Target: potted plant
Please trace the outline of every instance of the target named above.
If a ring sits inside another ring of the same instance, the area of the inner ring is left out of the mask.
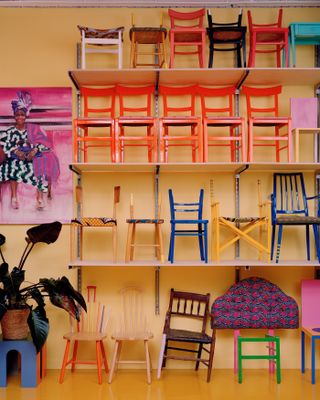
[[[0,234],[0,256],[2,260],[0,267],[0,283],[2,283],[2,288],[0,288],[0,318],[4,339],[22,339],[27,337],[29,329],[34,344],[38,353],[46,341],[49,331],[49,322],[46,315],[45,308],[45,298],[48,297],[53,305],[64,309],[73,317],[79,320],[81,306],[86,311],[86,304],[82,295],[74,289],[68,279],[64,276],[58,279],[50,278],[42,278],[36,283],[28,285],[22,285],[25,280],[25,273],[24,266],[27,259],[34,246],[40,242],[49,244],[54,242],[58,239],[61,229],[61,223],[57,221],[50,223],[37,225],[26,231],[26,246],[23,252],[18,265],[9,272],[9,267],[3,255],[1,246],[5,243],[6,239],[4,235]],[[20,320],[24,317],[26,320],[26,331],[20,327]],[[10,327],[13,328],[14,336],[9,338],[10,332]],[[13,321],[9,320],[12,314]]]

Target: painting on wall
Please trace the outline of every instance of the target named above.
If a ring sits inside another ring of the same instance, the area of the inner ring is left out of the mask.
[[[34,88],[25,87],[21,88],[0,88],[0,224],[35,224],[49,222],[57,220],[63,223],[69,223],[72,217],[72,173],[68,167],[71,161],[72,147],[72,93],[71,88],[63,87],[48,87]]]

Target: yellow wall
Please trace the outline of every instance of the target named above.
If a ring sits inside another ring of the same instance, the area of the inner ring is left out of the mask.
[[[97,27],[125,26],[124,43],[124,67],[128,67],[129,55],[129,44],[128,33],[131,21],[131,11],[136,14],[136,25],[148,25],[150,20],[156,25],[160,19],[161,9],[12,9],[0,8],[1,23],[0,28],[0,87],[27,86],[73,86],[66,71],[76,69],[76,43],[81,39],[76,24]],[[234,267],[162,267],[160,277],[160,315],[154,314],[154,267],[132,266],[128,267],[83,268],[83,289],[88,284],[97,284],[100,297],[111,309],[110,331],[115,327],[119,311],[119,290],[125,285],[134,283],[143,287],[145,291],[146,309],[150,325],[155,336],[151,344],[152,363],[156,365],[164,318],[170,288],[203,293],[210,292],[213,300],[224,293],[234,281]],[[85,210],[93,215],[102,215],[111,208],[114,185],[121,184],[121,200],[118,211],[119,227],[119,259],[123,261],[126,233],[125,219],[129,213],[129,199],[131,191],[135,194],[136,216],[153,216],[153,175],[145,173],[111,174],[104,173],[83,176]],[[165,220],[164,229],[165,250],[168,250],[169,230],[169,212],[167,189],[171,186],[181,200],[188,200],[197,195],[202,186],[205,190],[205,217],[210,218],[209,179],[214,179],[214,197],[222,202],[222,214],[234,215],[234,185],[232,174],[211,173],[189,174],[162,174],[160,188],[163,200],[162,215]],[[67,269],[69,258],[69,226],[65,224],[58,242],[49,246],[41,245],[33,253],[27,262],[27,279],[31,281],[43,277],[67,275],[76,285],[76,272]],[[249,271],[241,271],[241,277],[260,276],[271,280],[300,303],[300,280],[313,278],[313,268],[271,266],[266,268],[254,267]],[[60,368],[64,346],[62,335],[68,328],[68,317],[63,311],[50,306],[47,307],[51,325],[51,331],[48,342],[48,368]],[[300,361],[300,346],[298,330],[280,332],[282,347],[282,367],[287,368],[298,368]],[[16,265],[24,244],[24,232],[29,227],[3,225],[0,230],[7,238],[5,253],[11,266]],[[233,347],[232,332],[218,331],[215,361],[215,368],[231,368],[233,364]],[[248,173],[241,176],[241,211],[243,215],[252,214],[257,201],[256,190],[257,174]],[[292,229],[284,237],[282,258],[305,259],[304,234],[297,229]],[[90,238],[90,248],[86,249],[88,258],[103,259],[111,256],[111,235],[98,233]],[[307,9],[290,8],[284,10],[284,25],[297,21],[319,21],[319,8]],[[313,86],[292,86],[283,89],[281,113],[289,113],[289,97],[314,96]],[[177,259],[198,259],[197,247],[194,240],[182,239],[176,250]],[[312,46],[298,46],[298,66],[312,67],[314,54]],[[258,22],[273,20],[276,12],[273,8],[252,10]],[[221,21],[230,20],[232,14],[236,20],[237,9],[218,9],[213,11],[214,18]],[[272,173],[258,174],[262,181],[262,187],[264,198],[270,193]],[[215,67],[232,67],[232,54],[226,53],[225,59],[220,53],[215,60]],[[273,59],[264,57],[258,60],[257,66],[273,66]],[[243,244],[241,256],[256,257],[254,251]],[[177,66],[196,67],[194,60],[177,60]],[[310,172],[308,182],[309,193],[313,193],[312,175]],[[137,255],[138,261],[150,256],[141,250]],[[105,61],[97,60],[96,68],[105,68]],[[169,20],[164,9],[164,26],[169,27]],[[109,357],[112,350],[112,342],[109,338],[107,345]],[[223,255],[223,259],[233,257],[232,251]],[[186,367],[178,362],[168,365],[174,367]],[[141,354],[139,347],[127,351]],[[246,13],[244,9],[244,24],[246,24]],[[107,67],[116,66],[109,61]]]

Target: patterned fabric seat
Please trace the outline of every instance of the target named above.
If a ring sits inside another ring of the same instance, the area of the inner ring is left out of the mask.
[[[299,312],[297,303],[293,298],[285,294],[279,287],[265,279],[254,277],[250,277],[235,284],[223,295],[217,298],[214,302],[211,310],[213,317],[211,323],[213,328],[226,329],[240,329],[251,328],[268,329],[297,328],[299,325]]]
[[[79,29],[81,33],[82,31],[85,33],[85,37],[90,38],[97,38],[101,39],[104,38],[113,39],[118,37],[118,35],[119,31],[123,32],[125,27],[121,27],[109,29],[99,29],[82,26],[78,25],[78,29]]]
[[[311,216],[291,215],[292,216],[287,216],[277,217],[275,221],[279,224],[288,225],[306,225],[319,224],[320,226],[320,218],[318,217]]]
[[[104,227],[109,226],[113,226],[117,225],[117,221],[116,220],[112,218],[98,217],[82,217],[84,218],[74,219],[71,222],[76,223],[83,226],[89,226],[96,227],[100,226]]]

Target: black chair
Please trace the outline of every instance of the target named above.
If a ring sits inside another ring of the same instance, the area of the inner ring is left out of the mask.
[[[158,363],[158,372],[157,377],[160,379],[162,367],[165,367],[167,359],[171,359],[188,361],[196,361],[195,369],[197,371],[201,362],[208,368],[207,375],[207,382],[210,382],[215,346],[215,329],[213,329],[211,336],[205,333],[207,322],[210,317],[209,309],[210,293],[204,295],[195,293],[176,291],[171,288],[169,307],[166,316]],[[182,321],[187,322],[187,319],[198,320],[199,324],[199,329],[190,330],[182,329],[171,329],[171,321],[175,326],[180,318],[180,328]],[[176,351],[180,351],[190,353],[195,353],[197,356],[180,356],[176,355]],[[208,352],[208,357],[201,357],[202,351]],[[187,343],[187,347],[175,347],[183,343]],[[168,350],[174,350],[174,354],[168,354]],[[190,345],[198,345],[198,348],[192,346]],[[175,346],[170,343],[175,342]]]
[[[237,67],[242,68],[241,53],[241,48],[242,50],[243,65],[246,67],[246,33],[247,27],[241,26],[242,18],[242,9],[238,16],[238,21],[233,23],[214,23],[211,16],[210,10],[207,10],[208,26],[207,31],[207,35],[209,39],[209,60],[208,67],[211,68],[213,67],[213,61],[214,51],[236,51],[237,55]]]

